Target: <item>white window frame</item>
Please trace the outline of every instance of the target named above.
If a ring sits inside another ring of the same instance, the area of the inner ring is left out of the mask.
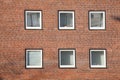
[[[89,14],[89,27],[92,31],[92,29],[95,30],[96,29],[101,30],[105,29],[105,11],[90,11]],[[102,27],[98,27],[94,26],[95,27],[91,27],[91,13],[103,13],[103,26]]]
[[[93,68],[106,68],[106,50],[90,50],[90,67]],[[91,56],[92,52],[93,51],[103,51],[104,53],[104,65],[92,65],[92,54]]]
[[[59,52],[59,67],[62,68],[75,68],[75,50],[66,50],[68,49],[64,50],[60,49]],[[73,61],[74,65],[61,65],[61,51],[73,51]]]
[[[26,29],[42,29],[42,11],[25,11],[25,17],[26,21],[25,19],[26,23],[25,21],[26,25],[25,23]],[[36,27],[33,27],[27,26],[27,14],[28,12],[33,13],[39,13],[40,15],[40,26]]]
[[[59,29],[75,29],[75,25],[74,22],[75,24],[74,19],[74,11],[59,11]],[[62,13],[72,13],[73,18],[72,22],[73,20],[73,26],[72,27],[66,26],[68,27],[64,27],[62,26],[61,28],[60,23],[60,14]]]
[[[42,50],[26,50],[26,63],[26,68],[42,68],[42,56]],[[35,66],[27,65],[28,63],[28,56],[27,56],[29,53],[28,52],[31,51],[37,51],[41,52],[40,54],[41,54],[40,60],[41,62],[40,61],[41,65]]]

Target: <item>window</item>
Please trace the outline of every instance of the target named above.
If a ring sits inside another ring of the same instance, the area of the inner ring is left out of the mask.
[[[42,18],[41,13],[42,15],[41,11],[27,11],[25,12],[26,20],[26,29],[42,29],[42,21],[41,18],[42,20],[41,16]]]
[[[90,50],[90,64],[91,68],[106,68],[106,50]]]
[[[59,11],[59,29],[74,29],[74,11]]]
[[[26,67],[29,68],[42,68],[42,50],[26,50]]]
[[[74,68],[75,66],[75,50],[59,50],[59,64],[60,68]]]
[[[89,14],[89,25],[90,29],[105,29],[105,12],[103,11],[90,11]]]

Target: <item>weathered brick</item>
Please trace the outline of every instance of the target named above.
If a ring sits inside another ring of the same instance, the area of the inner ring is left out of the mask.
[[[119,39],[120,31],[120,0],[1,0],[0,3],[0,80],[119,80],[120,78],[120,37]],[[25,66],[25,49],[28,48],[42,48],[43,50],[43,69],[26,69]],[[78,68],[72,69],[60,69],[58,66],[58,49],[61,48],[75,48],[76,50],[76,67]],[[91,69],[89,66],[89,49],[91,48],[105,48],[107,51],[107,68],[105,69]],[[99,30],[93,31],[89,30],[88,25],[88,11],[91,10],[105,10],[106,12],[106,30]],[[26,10],[42,10],[42,12],[43,30],[25,30],[24,11]],[[74,30],[58,30],[58,10],[74,10],[75,12],[75,25],[76,29]]]

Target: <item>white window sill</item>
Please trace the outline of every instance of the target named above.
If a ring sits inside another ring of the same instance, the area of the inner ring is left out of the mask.
[[[42,66],[26,66],[26,68],[42,68]]]
[[[102,65],[91,65],[91,68],[106,68],[106,66]]]
[[[26,29],[43,29],[40,27],[26,27]]]
[[[75,65],[60,65],[60,68],[75,68]]]
[[[105,29],[105,27],[90,27],[90,29],[94,29],[94,30],[96,29],[100,30],[98,29]]]
[[[74,29],[74,27],[59,27],[59,29]]]

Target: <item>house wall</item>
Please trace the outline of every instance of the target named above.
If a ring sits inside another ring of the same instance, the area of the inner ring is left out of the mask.
[[[0,3],[0,80],[119,80],[120,78],[120,0],[1,0]],[[43,68],[41,69],[26,69],[25,66],[25,49],[27,49],[28,48],[42,48],[43,50]],[[76,68],[72,69],[60,69],[58,66],[58,49],[60,48],[75,48],[76,50]],[[91,49],[92,48],[99,48],[106,49],[107,53],[107,68],[103,69],[91,69],[89,66],[89,49]],[[88,25],[88,12],[91,10],[104,10],[106,13],[106,29],[104,30],[89,30]],[[26,10],[42,10],[42,24],[43,29],[41,30],[26,30],[25,28],[24,11]],[[74,10],[75,12],[75,30],[58,30],[58,10]]]

